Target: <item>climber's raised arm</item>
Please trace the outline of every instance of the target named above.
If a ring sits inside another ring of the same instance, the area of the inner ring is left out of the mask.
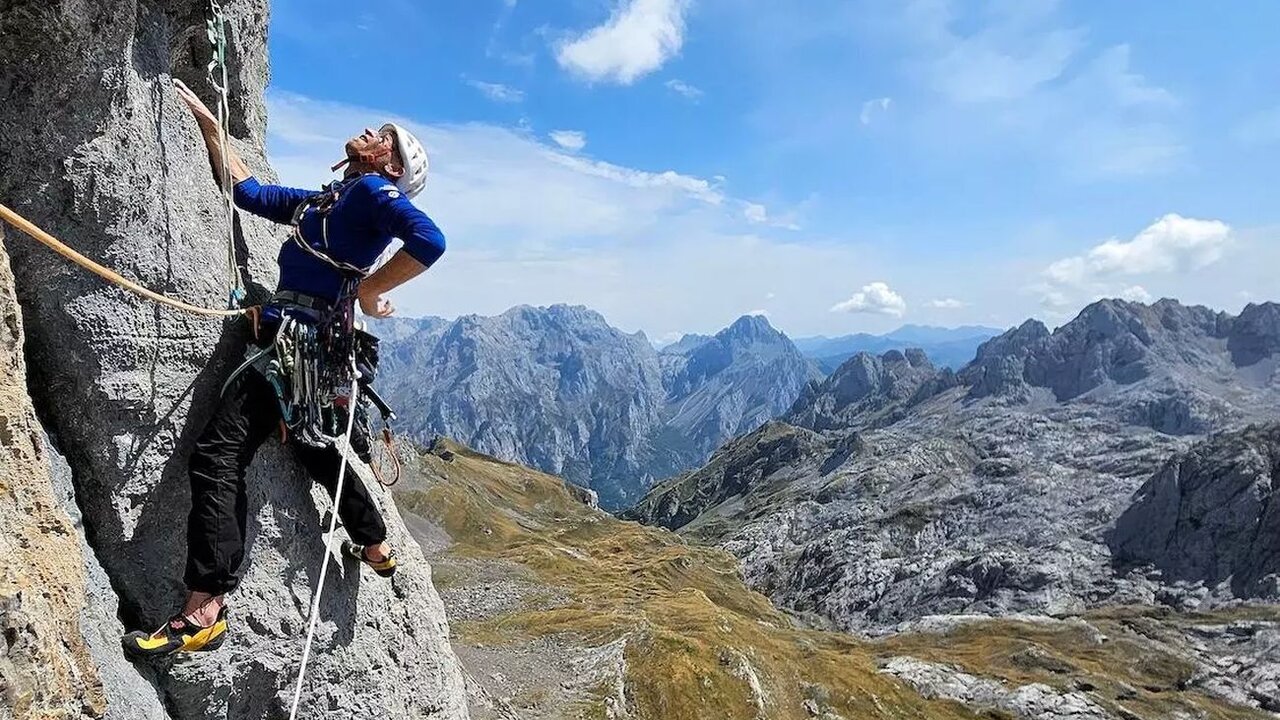
[[[217,177],[222,180],[223,156],[225,152],[229,172],[233,185],[251,177],[252,173],[232,147],[223,148],[218,120],[197,95],[179,80],[175,78],[173,82],[179,96],[189,108],[196,120],[208,149],[211,164]]]
[[[175,79],[174,84],[178,94],[191,111],[198,124],[208,150],[210,161],[216,176],[221,177],[225,152],[227,168],[234,188],[235,204],[244,210],[281,224],[291,223],[293,213],[299,204],[314,194],[313,191],[259,183],[232,146],[223,147],[220,129],[217,119],[202,101],[184,84]]]

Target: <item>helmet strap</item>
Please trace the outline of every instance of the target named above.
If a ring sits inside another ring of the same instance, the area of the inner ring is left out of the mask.
[[[356,152],[353,158],[349,153],[348,157],[331,166],[331,171],[335,172],[344,166],[354,162],[377,168],[381,166],[393,153],[393,149],[389,147],[380,147],[377,151],[373,152],[363,151]]]

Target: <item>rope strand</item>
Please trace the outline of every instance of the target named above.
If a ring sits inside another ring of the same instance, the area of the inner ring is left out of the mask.
[[[295,686],[289,720],[296,720],[308,661],[318,619],[320,602],[332,553],[332,542],[336,532],[338,509],[341,499],[347,469],[357,401],[359,373],[353,356],[350,360],[353,376],[347,408],[347,425],[340,454],[341,458],[333,498],[333,505],[320,573],[312,599],[308,628],[301,661]]]
[[[78,266],[95,274],[109,282],[152,301],[186,312],[211,317],[229,317],[245,314],[244,309],[213,309],[196,306],[167,296],[149,289],[130,280],[77,252],[6,206],[0,204],[0,218]]]

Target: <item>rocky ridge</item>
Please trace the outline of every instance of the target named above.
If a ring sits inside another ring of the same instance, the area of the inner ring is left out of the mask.
[[[642,334],[626,334],[610,326],[598,313],[582,307],[558,305],[545,308],[517,307],[495,317],[466,316],[451,323],[436,319],[378,324],[378,332],[388,335],[380,384],[399,413],[401,430],[425,443],[442,434],[496,456],[558,474],[598,492],[602,505],[611,509],[634,502],[654,480],[698,465],[726,439],[750,430],[785,411],[817,370],[764,317],[744,317],[719,333],[659,353]]]
[[[34,407],[67,464],[53,473],[55,497],[73,498],[81,551],[66,555],[83,563],[86,584],[79,625],[101,677],[105,706],[89,704],[89,715],[122,718],[265,717],[287,712],[313,585],[319,566],[327,500],[309,487],[286,452],[265,447],[249,478],[251,560],[232,605],[233,640],[217,652],[157,666],[129,665],[119,653],[120,616],[130,628],[159,626],[179,602],[187,488],[185,460],[246,328],[179,314],[144,302],[79,271],[27,239],[10,236]],[[157,290],[213,308],[227,301],[221,266],[228,227],[202,141],[169,79],[179,77],[210,101],[204,68],[209,52],[204,25],[208,5],[190,0],[116,0],[91,6],[18,2],[0,15],[0,169],[0,199],[80,251]],[[331,575],[301,711],[304,716],[466,718],[461,672],[449,645],[443,607],[432,586],[429,568],[402,524],[389,495],[381,494],[393,542],[399,544],[403,568],[392,583],[370,580],[349,563]],[[265,0],[223,2],[229,24],[233,143],[263,177],[271,177],[264,161],[267,9]],[[246,268],[251,293],[259,298],[273,286],[277,228],[241,214],[234,227],[237,255]],[[376,680],[390,675],[419,691],[408,695]],[[49,522],[39,542],[56,542],[64,526]],[[67,602],[81,595],[72,587]]]
[[[1187,536],[1168,515],[1170,481],[1153,483],[1136,507],[1132,527],[1176,536],[1198,546],[1181,576],[1149,566],[1116,569],[1109,539],[1158,565],[1162,556],[1124,532],[1111,534],[1138,489],[1171,458],[1191,447],[1203,432],[1276,419],[1280,382],[1275,355],[1261,356],[1280,305],[1252,305],[1237,317],[1163,301],[1148,306],[1120,301],[1097,302],[1053,334],[1033,320],[985,344],[974,362],[953,376],[897,354],[854,357],[827,380],[805,392],[785,418],[726,445],[703,468],[665,481],[625,515],[718,543],[739,557],[750,584],[811,621],[857,632],[881,633],[926,614],[1078,613],[1106,602],[1210,607],[1237,595],[1274,600],[1274,571],[1257,563],[1247,542],[1231,545],[1229,562],[1207,550],[1223,538],[1221,524]],[[1254,450],[1239,477],[1194,499],[1242,497],[1220,523],[1272,522],[1264,506],[1271,480]],[[1238,557],[1242,567],[1256,568],[1247,587],[1232,588],[1224,573]],[[1190,473],[1205,478],[1234,472],[1225,468]],[[1188,550],[1174,545],[1165,556]]]

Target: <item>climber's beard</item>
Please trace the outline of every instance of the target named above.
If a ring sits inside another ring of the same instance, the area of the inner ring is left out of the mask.
[[[345,166],[344,176],[349,176],[358,172],[360,161],[360,154],[362,149],[359,145],[359,137],[350,140],[345,143],[344,148],[345,158],[331,166],[331,171],[336,172]]]

